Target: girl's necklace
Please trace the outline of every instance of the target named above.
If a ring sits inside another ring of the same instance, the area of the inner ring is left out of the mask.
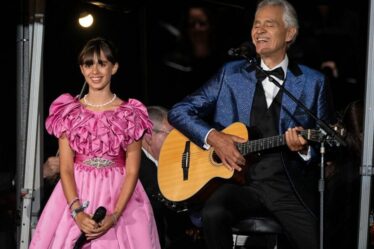
[[[91,103],[86,99],[87,95],[88,94],[84,95],[83,99],[85,104],[88,106],[97,108],[106,106],[112,103],[116,98],[117,97],[116,94],[113,94],[113,95],[112,99],[104,103],[100,104],[93,104]]]

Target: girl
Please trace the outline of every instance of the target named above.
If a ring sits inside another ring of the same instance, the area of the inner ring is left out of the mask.
[[[56,249],[63,248],[72,249],[80,236],[83,232],[87,238],[82,248],[139,249],[160,249],[159,240],[151,206],[144,190],[138,179],[141,150],[141,139],[144,134],[151,132],[152,124],[149,119],[145,106],[137,100],[131,99],[123,101],[110,91],[111,77],[119,68],[114,46],[108,41],[101,38],[96,38],[89,41],[80,53],[79,58],[80,69],[89,87],[88,93],[80,100],[68,94],[63,94],[52,103],[46,123],[47,132],[59,138],[60,168],[61,181],[57,184],[40,218],[31,242],[30,248],[51,248]],[[100,206],[104,207],[107,211],[103,220],[97,223],[91,218],[95,211]]]

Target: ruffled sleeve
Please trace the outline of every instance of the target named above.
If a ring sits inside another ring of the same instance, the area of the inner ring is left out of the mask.
[[[126,151],[128,145],[134,141],[138,141],[146,133],[151,133],[152,128],[152,124],[148,117],[146,107],[139,101],[134,99],[130,99],[119,106],[118,109],[99,112],[94,112],[83,108],[79,100],[73,97],[69,94],[63,94],[52,103],[49,112],[46,122],[46,128],[49,134],[60,137],[65,134],[69,141],[71,148],[77,153],[86,155],[97,156],[107,155],[114,156],[118,155],[121,151]]]
[[[125,138],[122,145],[122,148],[125,148],[134,141],[138,141],[146,133],[151,134],[152,130],[152,122],[150,121],[146,107],[139,101],[135,99],[129,99],[126,105],[123,104],[121,114],[122,112],[123,117],[126,121],[125,128]]]
[[[78,100],[66,92],[65,94],[60,95],[57,99],[53,101],[49,109],[49,115],[47,118],[45,123],[47,132],[52,135],[56,136],[58,139],[64,133],[69,133],[69,128],[71,125],[71,120],[76,116],[79,111],[80,104]]]

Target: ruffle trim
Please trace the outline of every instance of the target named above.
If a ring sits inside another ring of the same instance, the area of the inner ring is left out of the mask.
[[[67,93],[58,97],[51,105],[49,111],[49,115],[46,120],[46,126],[47,132],[59,138],[65,133],[73,150],[80,154],[97,156],[106,155],[116,156],[120,153],[121,149],[126,150],[127,145],[131,144],[134,140],[137,141],[142,137],[144,133],[151,133],[152,124],[148,117],[146,107],[139,101],[135,99],[129,99],[128,102],[123,102],[117,109],[99,112],[95,112],[87,109],[80,103],[78,99]]]

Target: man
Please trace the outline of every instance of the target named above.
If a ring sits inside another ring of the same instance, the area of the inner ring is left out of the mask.
[[[210,80],[194,93],[175,105],[168,114],[169,122],[199,146],[206,149],[212,146],[224,165],[230,170],[241,172],[246,160],[237,149],[236,144],[245,142],[243,138],[218,131],[238,121],[250,126],[255,126],[257,131],[264,137],[269,137],[284,134],[287,146],[262,151],[260,158],[245,171],[246,184],[242,186],[230,183],[223,184],[207,199],[202,210],[204,238],[209,249],[232,249],[231,225],[240,219],[257,211],[269,211],[281,224],[290,242],[298,249],[318,249],[318,218],[313,212],[313,196],[317,191],[317,179],[310,179],[317,168],[312,162],[318,154],[299,133],[303,128],[316,128],[316,121],[309,116],[282,91],[266,78],[261,78],[261,71],[256,72],[256,67],[245,60],[240,60],[228,63]],[[264,0],[258,4],[251,33],[252,41],[260,58],[260,66],[266,70],[281,68],[285,77],[278,76],[277,80],[319,118],[326,122],[330,121],[327,87],[323,75],[305,66],[292,63],[287,56],[287,49],[297,36],[298,30],[298,22],[294,8],[286,0]],[[210,125],[202,118],[213,117],[213,121]]]

